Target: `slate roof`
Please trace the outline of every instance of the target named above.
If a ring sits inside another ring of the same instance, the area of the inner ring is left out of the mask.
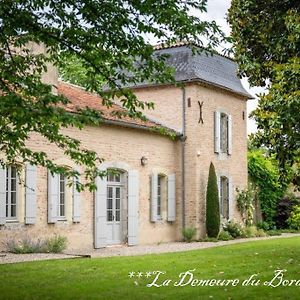
[[[65,109],[70,112],[76,113],[78,108],[81,109],[89,108],[100,112],[102,116],[104,123],[128,127],[150,130],[155,132],[159,132],[161,128],[168,132],[177,136],[180,136],[180,133],[157,122],[149,119],[149,117],[145,122],[137,118],[135,119],[123,115],[121,119],[113,113],[118,112],[127,112],[124,108],[119,105],[115,103],[110,107],[102,104],[102,99],[98,95],[86,91],[82,88],[68,83],[62,82],[58,82],[58,94],[64,95],[70,102],[65,106]]]
[[[208,54],[203,51],[194,55],[193,55],[190,47],[184,43],[179,43],[168,48],[164,48],[160,46],[156,46],[156,53],[167,54],[171,56],[167,59],[167,63],[175,68],[175,80],[179,82],[198,81],[222,88],[233,92],[248,98],[254,98],[243,87],[237,73],[237,63],[229,58],[219,54]]]

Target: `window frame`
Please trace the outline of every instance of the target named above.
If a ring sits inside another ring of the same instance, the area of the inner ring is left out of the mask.
[[[229,213],[230,206],[229,208],[230,203],[229,184],[229,177],[225,176],[226,175],[221,175],[219,180],[220,184],[219,190],[220,192],[219,199],[220,197],[220,214],[223,219],[229,220],[230,216],[230,211]],[[224,213],[224,194],[223,196],[224,190],[224,184],[226,184],[226,189],[227,193],[226,194],[227,209],[226,216]],[[223,182],[226,180],[226,183]]]
[[[6,221],[18,221],[18,212],[19,214],[18,201],[19,192],[18,185],[18,179],[19,179],[16,165],[12,165],[6,168],[6,175],[5,186],[6,196],[5,211],[5,215]],[[15,209],[15,216],[11,216],[11,207],[12,205],[11,198],[13,192],[15,194],[15,205],[14,203]],[[12,176],[11,177],[12,171],[11,173],[13,167],[15,170],[15,177],[13,177],[15,181],[15,190],[13,191],[11,190],[12,182]]]
[[[220,136],[219,145],[220,153],[224,154],[228,154],[229,144],[229,114],[228,114],[224,112],[220,112]],[[225,141],[223,141],[223,139],[225,136]],[[223,120],[224,118],[225,120],[225,121]],[[226,124],[226,126],[223,125]]]
[[[58,212],[57,216],[58,220],[66,220],[67,218],[67,214],[66,209],[67,205],[66,201],[67,195],[67,189],[66,178],[63,174],[59,174],[59,191],[58,208]],[[61,214],[61,207],[63,207],[64,213],[65,214]],[[63,181],[63,193],[62,191],[62,187],[61,182]],[[62,202],[62,194],[63,196],[63,205]],[[63,177],[63,180],[62,179]]]

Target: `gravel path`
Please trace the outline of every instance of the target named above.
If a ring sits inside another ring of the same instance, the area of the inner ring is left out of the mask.
[[[250,241],[284,238],[300,236],[300,233],[293,234],[288,233],[277,236],[257,238],[251,238],[228,241],[210,242],[194,242],[190,243],[176,242],[164,243],[153,245],[145,245],[129,247],[127,246],[111,246],[101,249],[89,249],[82,251],[69,250],[67,254],[49,254],[45,253],[31,254],[22,254],[0,253],[0,264],[15,263],[20,262],[44,260],[60,259],[79,258],[83,256],[92,258],[101,257],[124,256],[132,256],[150,254],[154,254],[185,251],[209,248],[240,243],[244,243]]]

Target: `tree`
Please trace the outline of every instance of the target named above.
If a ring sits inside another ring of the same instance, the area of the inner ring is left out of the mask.
[[[247,76],[251,86],[264,86],[268,89],[268,93],[260,95],[258,107],[252,115],[257,122],[258,132],[254,138],[257,146],[267,146],[270,154],[274,153],[279,162],[282,183],[288,183],[291,179],[289,175],[290,168],[299,160],[300,152],[300,115],[299,110],[300,102],[300,1],[285,0],[281,1],[273,0],[268,1],[250,0],[233,0],[229,12],[229,20],[232,30],[232,38],[234,43],[235,57],[240,67],[240,75]],[[294,173],[299,175],[299,169]]]
[[[219,198],[217,180],[217,179],[214,166],[211,162],[209,172],[207,188],[206,195],[206,228],[208,237],[217,237],[219,233],[220,227],[220,217]]]
[[[67,177],[78,176],[78,172],[55,165],[45,152],[34,151],[25,146],[32,133],[40,135],[59,148],[77,164],[84,166],[89,189],[95,189],[94,178],[98,175],[104,175],[95,168],[101,160],[95,152],[82,148],[79,140],[64,135],[61,128],[73,126],[81,129],[87,124],[98,124],[101,120],[100,113],[90,110],[82,110],[77,114],[69,114],[63,109],[68,100],[61,96],[51,94],[51,88],[41,82],[41,76],[49,63],[61,68],[65,62],[65,58],[71,56],[84,67],[83,76],[86,88],[99,94],[102,98],[104,104],[109,106],[114,98],[119,98],[131,117],[143,117],[141,110],[146,107],[152,108],[154,104],[141,102],[126,86],[146,81],[154,83],[173,82],[172,69],[165,66],[166,56],[154,54],[153,48],[147,40],[149,36],[168,45],[178,40],[187,40],[203,46],[202,40],[209,40],[208,48],[215,46],[222,35],[215,23],[202,21],[194,15],[190,14],[191,10],[201,13],[206,11],[206,0],[176,1],[154,1],[150,0],[140,1],[94,1],[20,0],[16,1],[9,0],[0,2],[0,94],[0,151],[5,154],[5,160],[0,160],[1,165],[13,164],[17,159],[46,167],[52,172],[64,173]],[[30,43],[43,44],[47,50],[47,54],[30,52]]]

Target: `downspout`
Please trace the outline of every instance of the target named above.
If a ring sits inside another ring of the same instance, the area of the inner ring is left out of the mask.
[[[182,129],[181,148],[181,164],[182,168],[181,172],[182,176],[182,228],[184,229],[186,224],[184,223],[186,222],[185,217],[185,150],[186,130],[186,115],[185,117],[186,109],[186,91],[184,86],[182,89]]]

